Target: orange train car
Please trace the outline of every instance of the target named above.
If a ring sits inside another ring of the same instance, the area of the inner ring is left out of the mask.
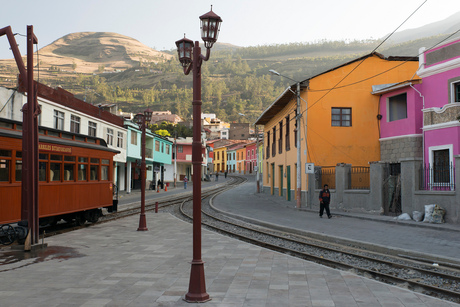
[[[40,225],[57,223],[61,219],[68,221],[76,221],[79,225],[86,221],[95,222],[102,213],[101,208],[105,207],[111,210],[113,205],[113,156],[119,152],[108,147],[103,139],[49,128],[39,127],[39,169],[38,173],[39,181],[39,211]],[[0,119],[0,224],[14,223],[21,220],[21,192],[22,170],[22,123],[15,121]]]

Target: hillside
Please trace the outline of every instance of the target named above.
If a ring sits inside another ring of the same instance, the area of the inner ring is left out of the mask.
[[[52,87],[60,86],[90,103],[116,103],[122,111],[136,112],[148,106],[155,110],[169,110],[185,118],[190,117],[192,94],[192,77],[184,75],[175,51],[158,51],[144,45],[135,39],[114,33],[102,32],[83,32],[66,35],[38,51],[39,63],[36,67],[35,79]],[[268,69],[273,69],[295,80],[302,80],[347,62],[372,51],[382,40],[329,41],[324,40],[313,43],[301,43],[281,44],[251,47],[241,47],[224,43],[216,43],[212,51],[210,60],[202,66],[203,79],[202,90],[203,112],[214,113],[223,120],[253,122],[262,111],[292,82],[286,79],[270,77]],[[387,56],[417,56],[421,47],[432,47],[443,40],[459,28],[458,13],[443,21],[419,28],[397,33],[377,51]],[[17,70],[14,60],[0,60],[0,86],[15,87]],[[422,33],[435,34],[430,37]],[[244,113],[244,118],[237,114]]]

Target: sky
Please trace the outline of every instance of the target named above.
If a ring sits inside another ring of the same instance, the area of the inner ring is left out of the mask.
[[[390,0],[381,1],[363,0],[228,0],[105,0],[80,0],[76,1],[62,0],[24,0],[10,1],[4,0],[1,5],[0,14],[0,28],[11,26],[13,33],[26,34],[27,25],[33,25],[35,34],[38,39],[38,48],[42,48],[65,35],[77,32],[114,32],[131,37],[150,47],[160,50],[176,49],[174,42],[182,38],[185,32],[187,38],[201,41],[199,16],[208,12],[213,4],[213,11],[223,19],[218,41],[244,47],[249,46],[291,43],[296,42],[312,42],[325,39],[330,40],[381,38],[395,30],[421,5],[421,7],[398,31],[414,28],[445,19],[459,10],[458,0]],[[13,57],[6,35],[0,38],[0,59],[9,59]],[[25,36],[15,35],[22,55],[26,56],[26,40]]]

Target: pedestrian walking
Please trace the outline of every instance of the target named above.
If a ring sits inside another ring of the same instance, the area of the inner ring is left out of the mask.
[[[218,181],[218,176],[219,176],[218,172],[216,172],[216,181]]]
[[[324,211],[325,208],[328,218],[331,218],[332,216],[330,213],[330,207],[329,209],[330,199],[330,192],[327,184],[325,184],[323,190],[321,190],[319,196],[320,206],[320,210],[319,215],[321,219]]]
[[[227,175],[228,171],[226,170],[224,174],[225,178],[227,178]]]
[[[184,177],[183,182],[184,180],[184,189],[187,189],[187,184],[188,180],[187,177]]]

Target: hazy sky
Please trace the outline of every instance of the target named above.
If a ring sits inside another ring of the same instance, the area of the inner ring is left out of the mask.
[[[80,0],[76,1],[64,0],[3,0],[0,9],[0,28],[11,26],[14,33],[26,34],[26,25],[33,25],[40,49],[67,34],[77,32],[114,32],[134,38],[148,46],[158,50],[175,48],[174,42],[186,35],[189,39],[200,40],[199,26],[199,16],[209,11],[212,3],[214,12],[224,19],[218,41],[241,46],[249,46],[295,42],[309,42],[322,39],[353,39],[380,38],[396,29],[424,0],[387,0],[383,1],[361,0],[216,0],[105,0]],[[459,0],[428,0],[400,30],[418,27],[433,22],[441,20],[460,10]],[[0,38],[0,59],[13,58],[6,36]],[[26,56],[26,37],[16,36],[22,55]]]

